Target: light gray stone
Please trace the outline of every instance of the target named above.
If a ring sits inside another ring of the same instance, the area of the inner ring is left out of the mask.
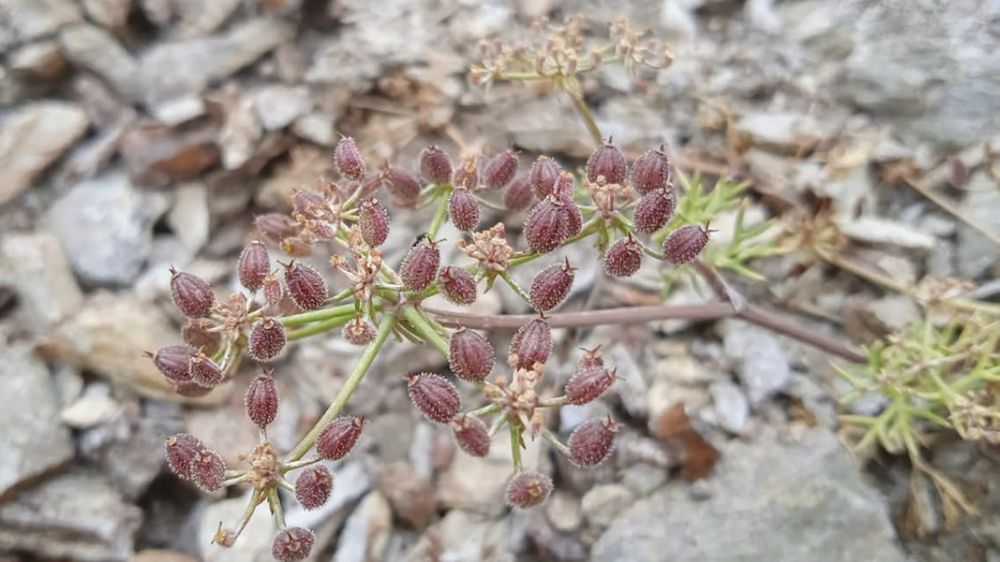
[[[581,501],[581,507],[583,514],[591,527],[601,531],[612,523],[617,515],[636,500],[636,495],[627,487],[620,484],[601,484],[593,487],[584,495]]]
[[[788,358],[779,340],[770,333],[741,321],[727,320],[724,324],[724,349],[727,356],[737,362],[736,369],[741,382],[745,388],[751,405],[756,406],[786,386],[790,379],[791,372]]]
[[[828,429],[808,429],[797,444],[781,444],[770,434],[755,443],[732,441],[722,447],[722,457],[713,477],[705,482],[708,497],[699,501],[692,498],[687,485],[666,486],[622,512],[595,544],[590,555],[595,562],[630,560],[635,562],[669,560],[679,561],[710,560],[830,561],[877,560],[887,562],[906,560],[897,543],[884,500],[863,479],[850,455]]]
[[[253,93],[253,103],[261,123],[266,130],[282,129],[310,110],[313,105],[307,88],[303,86],[293,87],[280,84],[272,84],[260,88]]]
[[[1000,193],[995,180],[991,178],[984,171],[976,174],[971,178],[961,208],[964,214],[995,234],[1000,233]],[[959,272],[966,278],[974,279],[996,267],[999,254],[995,243],[989,240],[979,232],[965,225],[961,225],[959,231],[959,243],[957,247]]]
[[[721,381],[712,384],[709,390],[712,396],[716,421],[720,427],[733,434],[742,434],[746,428],[750,412],[746,396],[740,387],[728,381]]]
[[[35,331],[41,331],[53,323],[78,310],[83,301],[83,296],[57,239],[49,232],[39,232],[32,234],[6,234],[0,245],[0,261],[11,275],[14,287],[19,296],[21,313],[24,325]]]
[[[6,42],[18,43],[56,32],[62,25],[81,20],[81,14],[77,4],[71,0],[5,0],[0,6],[0,47]]]
[[[138,68],[136,61],[111,33],[99,27],[87,24],[80,24],[64,29],[60,35],[60,43],[68,59],[75,65],[95,73],[108,83],[114,91],[127,100],[137,100],[139,96],[139,84],[136,79]]]
[[[366,496],[347,520],[338,542],[333,562],[363,562],[383,559],[392,529],[392,511],[386,497],[376,490]]]

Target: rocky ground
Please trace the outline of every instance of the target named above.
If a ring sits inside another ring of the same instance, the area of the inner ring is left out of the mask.
[[[256,439],[241,410],[248,373],[204,398],[186,401],[171,392],[142,352],[177,340],[179,316],[168,302],[168,265],[190,270],[221,286],[236,286],[231,271],[254,214],[282,208],[293,189],[311,185],[330,165],[329,152],[341,133],[354,135],[371,160],[391,159],[408,166],[430,141],[452,146],[457,131],[468,147],[552,152],[569,162],[588,154],[589,140],[565,99],[519,85],[496,85],[489,94],[469,85],[466,73],[480,39],[524,34],[532,18],[580,11],[599,24],[622,14],[671,42],[677,61],[667,70],[633,80],[618,68],[606,67],[583,84],[601,127],[633,157],[651,145],[669,142],[683,168],[730,167],[756,183],[751,215],[758,219],[775,212],[768,199],[832,199],[838,223],[866,259],[905,281],[926,272],[975,282],[981,299],[1000,295],[997,245],[897,180],[903,170],[955,202],[962,214],[1000,233],[1000,196],[989,143],[1000,131],[1000,3],[992,0],[745,0],[665,0],[661,2],[400,0],[7,0],[0,5],[0,470],[0,560],[269,561],[273,522],[261,510],[233,549],[208,544],[218,522],[238,519],[245,498],[206,496],[168,475],[162,461],[162,436],[183,430],[198,434],[233,463]],[[398,385],[397,364],[442,367],[433,350],[390,345],[350,405],[352,412],[372,417],[361,448],[336,467],[334,499],[318,512],[291,511],[289,520],[318,530],[313,560],[977,560],[1000,561],[1000,489],[996,450],[958,441],[935,444],[932,460],[973,496],[982,514],[949,527],[933,498],[925,502],[920,535],[904,524],[910,490],[909,465],[888,456],[860,463],[837,438],[837,396],[844,391],[824,354],[737,320],[708,323],[667,322],[562,333],[559,373],[568,371],[577,347],[600,344],[623,378],[599,404],[565,410],[555,423],[564,435],[597,412],[611,412],[627,426],[611,463],[586,473],[535,445],[528,460],[553,474],[558,491],[543,509],[510,512],[501,499],[511,462],[502,452],[481,460],[455,453],[449,433],[420,419]],[[743,286],[755,298],[804,313],[804,321],[862,342],[905,324],[919,313],[912,302],[828,267],[793,276],[797,260],[789,255],[760,263],[769,283]],[[277,444],[288,448],[339,387],[358,351],[336,338],[303,341],[278,368],[283,409],[271,432]],[[651,276],[626,285],[604,282],[600,304],[649,302],[658,282]],[[582,249],[576,296],[565,308],[580,309],[600,276],[596,261]],[[402,216],[387,247],[388,259],[398,259],[426,216]],[[484,311],[521,311],[509,294],[493,293],[476,305]],[[705,297],[682,288],[671,301],[691,302]]]

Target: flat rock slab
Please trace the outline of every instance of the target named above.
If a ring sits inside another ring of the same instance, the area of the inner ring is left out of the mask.
[[[725,445],[715,475],[704,481],[709,499],[695,500],[687,485],[668,485],[622,512],[592,548],[593,562],[630,561],[784,561],[823,560],[827,562],[869,560],[888,562],[907,560],[898,547],[883,498],[864,481],[852,458],[828,430],[816,428],[805,432],[798,444],[781,444],[771,435],[752,443],[732,441]]]

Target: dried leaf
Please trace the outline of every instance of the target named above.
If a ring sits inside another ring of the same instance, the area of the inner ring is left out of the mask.
[[[686,481],[691,482],[699,480],[709,475],[720,456],[720,452],[700,434],[693,427],[686,413],[683,403],[678,403],[670,408],[657,420],[656,433],[663,440],[680,448],[681,456],[681,475]]]

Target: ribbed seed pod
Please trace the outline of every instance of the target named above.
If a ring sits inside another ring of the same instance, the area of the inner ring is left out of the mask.
[[[641,266],[643,253],[639,242],[629,236],[627,238],[618,240],[611,245],[605,254],[604,259],[604,271],[610,276],[622,278],[631,276],[637,272]]]
[[[412,291],[419,291],[425,289],[436,277],[440,261],[440,251],[435,242],[427,238],[422,238],[410,248],[400,267],[400,276],[405,289]]]
[[[187,397],[198,397],[207,395],[213,389],[199,385],[199,384],[189,380],[190,381],[183,381],[174,383],[174,388],[177,394]]]
[[[263,293],[265,301],[268,305],[277,305],[284,299],[284,291],[280,282],[275,272],[271,272],[265,279],[263,286]]]
[[[455,438],[461,449],[471,456],[480,457],[485,457],[489,452],[491,439],[486,424],[478,417],[467,414],[454,418],[450,424]]]
[[[414,207],[418,201],[421,188],[421,185],[417,178],[408,172],[400,168],[386,166],[379,175],[383,184],[393,197],[395,203],[403,207]]]
[[[164,442],[165,454],[169,467],[174,474],[183,479],[190,479],[192,476],[192,467],[198,452],[204,447],[201,441],[197,438],[189,434],[180,433],[167,437]]]
[[[577,363],[577,370],[585,369],[604,366],[604,360],[600,351],[600,345],[592,349],[582,349],[585,353]]]
[[[463,268],[450,266],[446,266],[441,268],[438,274],[437,283],[438,287],[445,298],[451,303],[461,305],[468,305],[474,303],[477,297],[477,285],[474,277],[467,271]]]
[[[670,185],[672,173],[669,160],[661,145],[660,149],[652,149],[647,151],[634,162],[631,169],[632,186],[642,195],[658,189],[665,189]]]
[[[504,200],[505,207],[511,211],[520,211],[530,206],[534,198],[534,194],[528,181],[527,176],[519,176],[513,180],[505,193]]]
[[[471,191],[479,187],[479,176],[476,157],[464,159],[455,171],[452,181],[452,185],[456,188],[462,188]]]
[[[532,306],[539,312],[549,311],[559,305],[569,294],[575,275],[575,268],[571,267],[567,259],[562,265],[558,263],[547,266],[536,275],[532,283],[529,294]]]
[[[446,423],[458,414],[461,408],[461,400],[458,392],[454,385],[443,377],[430,373],[415,373],[407,376],[407,387],[409,396],[413,405],[430,420],[441,423]]]
[[[183,341],[196,349],[201,349],[208,354],[213,354],[219,350],[222,342],[222,336],[220,332],[209,330],[217,324],[208,318],[185,318],[181,331]]]
[[[545,502],[553,490],[553,484],[550,477],[537,471],[525,471],[515,475],[509,482],[505,492],[505,500],[508,505],[524,509],[535,507]]]
[[[353,449],[361,434],[366,422],[365,418],[352,416],[340,416],[329,423],[321,432],[316,442],[317,453],[322,457],[329,460],[338,460],[346,456]]]
[[[381,246],[387,238],[389,230],[389,218],[388,213],[384,206],[376,199],[369,199],[360,205],[358,222],[362,237],[367,244],[373,248]]]
[[[709,241],[709,231],[697,225],[688,225],[679,228],[669,235],[664,242],[663,249],[664,259],[669,263],[677,265],[688,263],[698,257]]]
[[[266,362],[278,355],[286,344],[285,328],[282,322],[272,317],[265,317],[254,325],[249,338],[248,354],[252,360],[259,362]]]
[[[472,330],[460,328],[451,335],[449,349],[449,366],[453,373],[461,379],[472,382],[480,382],[490,373],[494,364],[494,350],[488,339],[480,333]]]
[[[619,430],[618,425],[610,419],[596,419],[585,422],[576,428],[568,440],[569,458],[576,466],[587,468],[597,466],[607,459],[613,447],[615,436]]]
[[[205,281],[197,276],[170,268],[171,278],[170,284],[172,300],[185,316],[195,318],[205,317],[210,313],[214,302],[214,294],[210,285]]]
[[[673,216],[676,203],[675,196],[672,190],[668,188],[654,190],[643,195],[637,203],[633,215],[633,221],[636,231],[644,233],[652,233],[664,227]]]
[[[506,186],[514,177],[517,171],[519,156],[516,151],[508,149],[497,154],[489,160],[485,167],[483,177],[486,187],[492,189],[500,189]]]
[[[595,366],[585,367],[581,366],[577,368],[567,383],[564,392],[571,404],[579,405],[589,403],[603,394],[617,379],[616,370],[609,371],[602,366]]]
[[[323,195],[314,191],[297,190],[293,194],[291,199],[292,207],[295,212],[310,218],[320,218],[325,211],[326,201]]]
[[[295,484],[295,497],[305,510],[317,509],[327,502],[333,489],[333,477],[328,468],[322,465],[317,465],[304,469],[297,478]]]
[[[270,370],[265,370],[262,374],[257,376],[250,384],[245,398],[245,408],[248,418],[254,423],[262,428],[273,422],[276,417],[279,404],[279,397],[274,379]]]
[[[372,341],[376,335],[376,329],[372,322],[365,317],[357,316],[347,323],[342,330],[342,334],[346,341],[354,345],[361,346],[366,345]]]
[[[553,159],[544,155],[539,157],[533,164],[529,172],[528,179],[531,188],[537,198],[542,199],[552,194],[554,188],[559,178],[563,168]]]
[[[358,148],[355,140],[351,137],[342,137],[336,146],[334,152],[334,158],[335,166],[341,175],[352,180],[359,181],[363,179],[365,175],[366,168],[364,160]]]
[[[561,199],[565,213],[566,227],[566,232],[567,238],[578,235],[581,230],[583,222],[583,217],[579,208],[571,197],[566,196]]]
[[[192,381],[206,388],[213,388],[224,381],[225,374],[221,367],[217,364],[209,357],[202,352],[198,352],[190,359],[189,370]]]
[[[254,240],[249,243],[242,251],[239,259],[238,268],[238,277],[242,286],[253,292],[255,292],[263,286],[264,281],[270,270],[269,254],[266,246],[262,241]]]
[[[516,360],[513,366],[516,369],[531,369],[536,362],[544,364],[547,360],[552,350],[552,338],[551,329],[547,321],[542,318],[537,318],[522,326],[516,333],[512,340],[510,352],[512,356],[516,356]]]
[[[628,171],[626,159],[610,138],[594,151],[589,158],[586,165],[587,179],[592,182],[597,182],[599,177],[603,177],[607,183],[624,184]]]
[[[421,176],[428,182],[433,184],[442,185],[449,184],[452,178],[453,168],[451,160],[448,154],[443,150],[436,146],[432,145],[425,148],[421,153],[419,159],[419,165]]]
[[[478,202],[475,196],[469,189],[457,187],[452,191],[449,200],[448,212],[451,221],[460,231],[472,231],[479,224],[480,218],[480,211]]]
[[[297,562],[303,560],[308,557],[313,547],[315,540],[315,535],[311,530],[301,527],[287,527],[278,532],[273,541],[272,546],[272,555],[278,562]]]
[[[185,382],[191,380],[190,365],[192,357],[196,354],[196,349],[189,345],[181,344],[175,344],[163,347],[158,350],[155,355],[146,354],[152,357],[154,364],[161,373],[168,379],[174,382]]]
[[[198,452],[195,456],[191,465],[191,480],[201,489],[206,492],[213,492],[221,488],[225,479],[225,474],[226,466],[221,456],[216,452],[203,447]]]
[[[536,205],[530,212],[524,224],[523,232],[529,248],[536,253],[548,253],[559,247],[568,236],[568,216],[563,204],[552,196],[548,196]]]
[[[293,236],[298,232],[296,224],[292,218],[285,214],[279,213],[269,213],[255,217],[254,222],[256,227],[261,234],[273,242],[279,243],[286,238]]]
[[[285,285],[293,302],[303,310],[314,310],[323,306],[327,299],[327,290],[325,281],[316,270],[309,266],[293,261],[284,266],[284,273]]]

